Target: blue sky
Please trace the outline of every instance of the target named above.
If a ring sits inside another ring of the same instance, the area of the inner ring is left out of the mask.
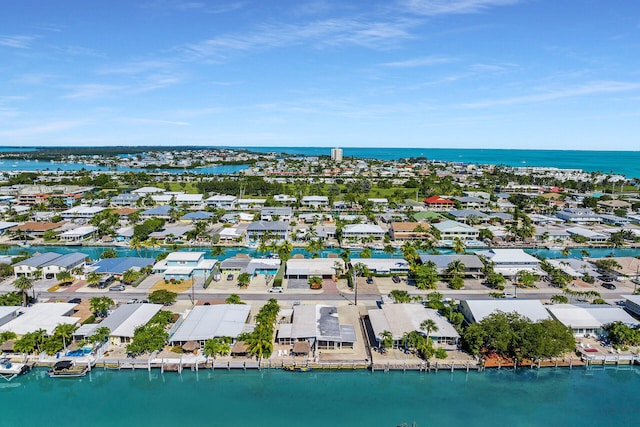
[[[0,145],[167,145],[518,148],[640,150],[640,3],[636,0],[389,0],[348,1],[236,0],[223,1],[131,0],[23,0],[2,2],[0,23]]]

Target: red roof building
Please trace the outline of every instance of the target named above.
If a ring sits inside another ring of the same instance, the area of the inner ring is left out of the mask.
[[[432,210],[447,210],[451,209],[455,207],[455,202],[451,200],[435,195],[424,199],[424,202],[427,207]]]

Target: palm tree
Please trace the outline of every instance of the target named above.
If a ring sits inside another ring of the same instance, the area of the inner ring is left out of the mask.
[[[213,246],[210,252],[211,256],[216,257],[218,257],[224,255],[225,250],[223,247],[219,246]]]
[[[273,340],[272,342],[273,335],[272,326],[259,324],[249,336],[246,342],[250,353],[256,356],[259,361],[264,357],[269,357],[273,351]]]
[[[14,288],[19,291],[23,293],[23,306],[27,307],[27,292],[33,288],[33,281],[26,276],[22,275],[15,280],[13,284]]]
[[[227,337],[223,337],[219,338],[213,338],[206,341],[204,345],[203,350],[204,355],[208,357],[212,357],[215,359],[217,355],[224,355],[229,354],[231,350],[230,343],[231,339]]]
[[[71,341],[73,337],[73,333],[78,329],[78,326],[74,324],[60,324],[55,327],[53,335],[62,339],[63,343],[63,348],[66,348],[67,343]]]
[[[380,343],[384,351],[393,347],[394,339],[393,341],[393,336],[391,332],[387,330],[383,330],[380,337],[381,338]]]
[[[92,287],[96,286],[99,282],[100,280],[100,276],[99,274],[95,272],[90,272],[92,273],[89,273],[86,279],[87,284],[91,287]]]
[[[108,311],[110,307],[114,305],[114,301],[110,298],[105,296],[101,296],[99,297],[93,297],[89,299],[89,305],[91,310],[95,315],[100,317],[104,317],[104,314]]]
[[[427,338],[429,338],[431,332],[437,332],[439,329],[437,325],[434,320],[430,319],[427,319],[420,323],[420,330],[426,331],[425,332],[425,334]]]
[[[284,264],[289,258],[290,260],[292,249],[293,251],[293,246],[291,242],[287,240],[284,240],[277,248],[277,252],[279,257],[282,261]]]
[[[453,241],[453,250],[456,254],[460,254],[464,253],[466,249],[464,241],[458,237],[455,237]]]
[[[245,272],[240,274],[239,274],[237,279],[238,281],[238,285],[241,287],[246,287],[250,284],[251,280],[251,276],[249,273]]]
[[[140,256],[139,250],[143,247],[143,244],[142,243],[138,238],[134,237],[129,242],[129,246],[130,248],[135,250],[137,255]]]
[[[453,261],[449,264],[447,265],[446,269],[446,273],[452,276],[457,276],[462,277],[464,276],[466,271],[466,267],[462,261],[458,259]]]

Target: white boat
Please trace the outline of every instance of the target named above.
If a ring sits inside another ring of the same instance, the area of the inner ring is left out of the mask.
[[[30,366],[26,364],[22,363],[15,363],[11,362],[8,358],[2,358],[0,361],[0,377],[8,381],[10,381],[17,376],[25,373],[30,370]]]

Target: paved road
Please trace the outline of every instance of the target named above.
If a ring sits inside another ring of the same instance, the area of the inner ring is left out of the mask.
[[[239,296],[245,301],[265,301],[269,298],[274,298],[280,301],[290,302],[295,301],[346,301],[353,302],[354,297],[353,293],[319,294],[285,293],[279,294],[251,293],[243,293]],[[39,298],[54,298],[58,299],[77,298],[90,298],[100,295],[93,292],[42,292],[38,294]],[[487,299],[489,294],[485,291],[444,291],[444,297],[458,299]],[[518,290],[518,299],[532,299],[547,300],[560,291],[546,290],[524,291]],[[144,299],[148,297],[148,293],[144,291],[129,291],[125,293],[109,292],[105,293],[116,301],[125,301],[131,299]],[[208,293],[194,292],[195,300],[210,300],[214,299],[223,300],[232,293]],[[373,306],[381,297],[379,293],[358,293],[358,301]],[[621,298],[621,293],[615,292],[602,293],[603,298],[607,300],[616,300]],[[191,300],[191,293],[183,293],[178,296],[178,300]]]

